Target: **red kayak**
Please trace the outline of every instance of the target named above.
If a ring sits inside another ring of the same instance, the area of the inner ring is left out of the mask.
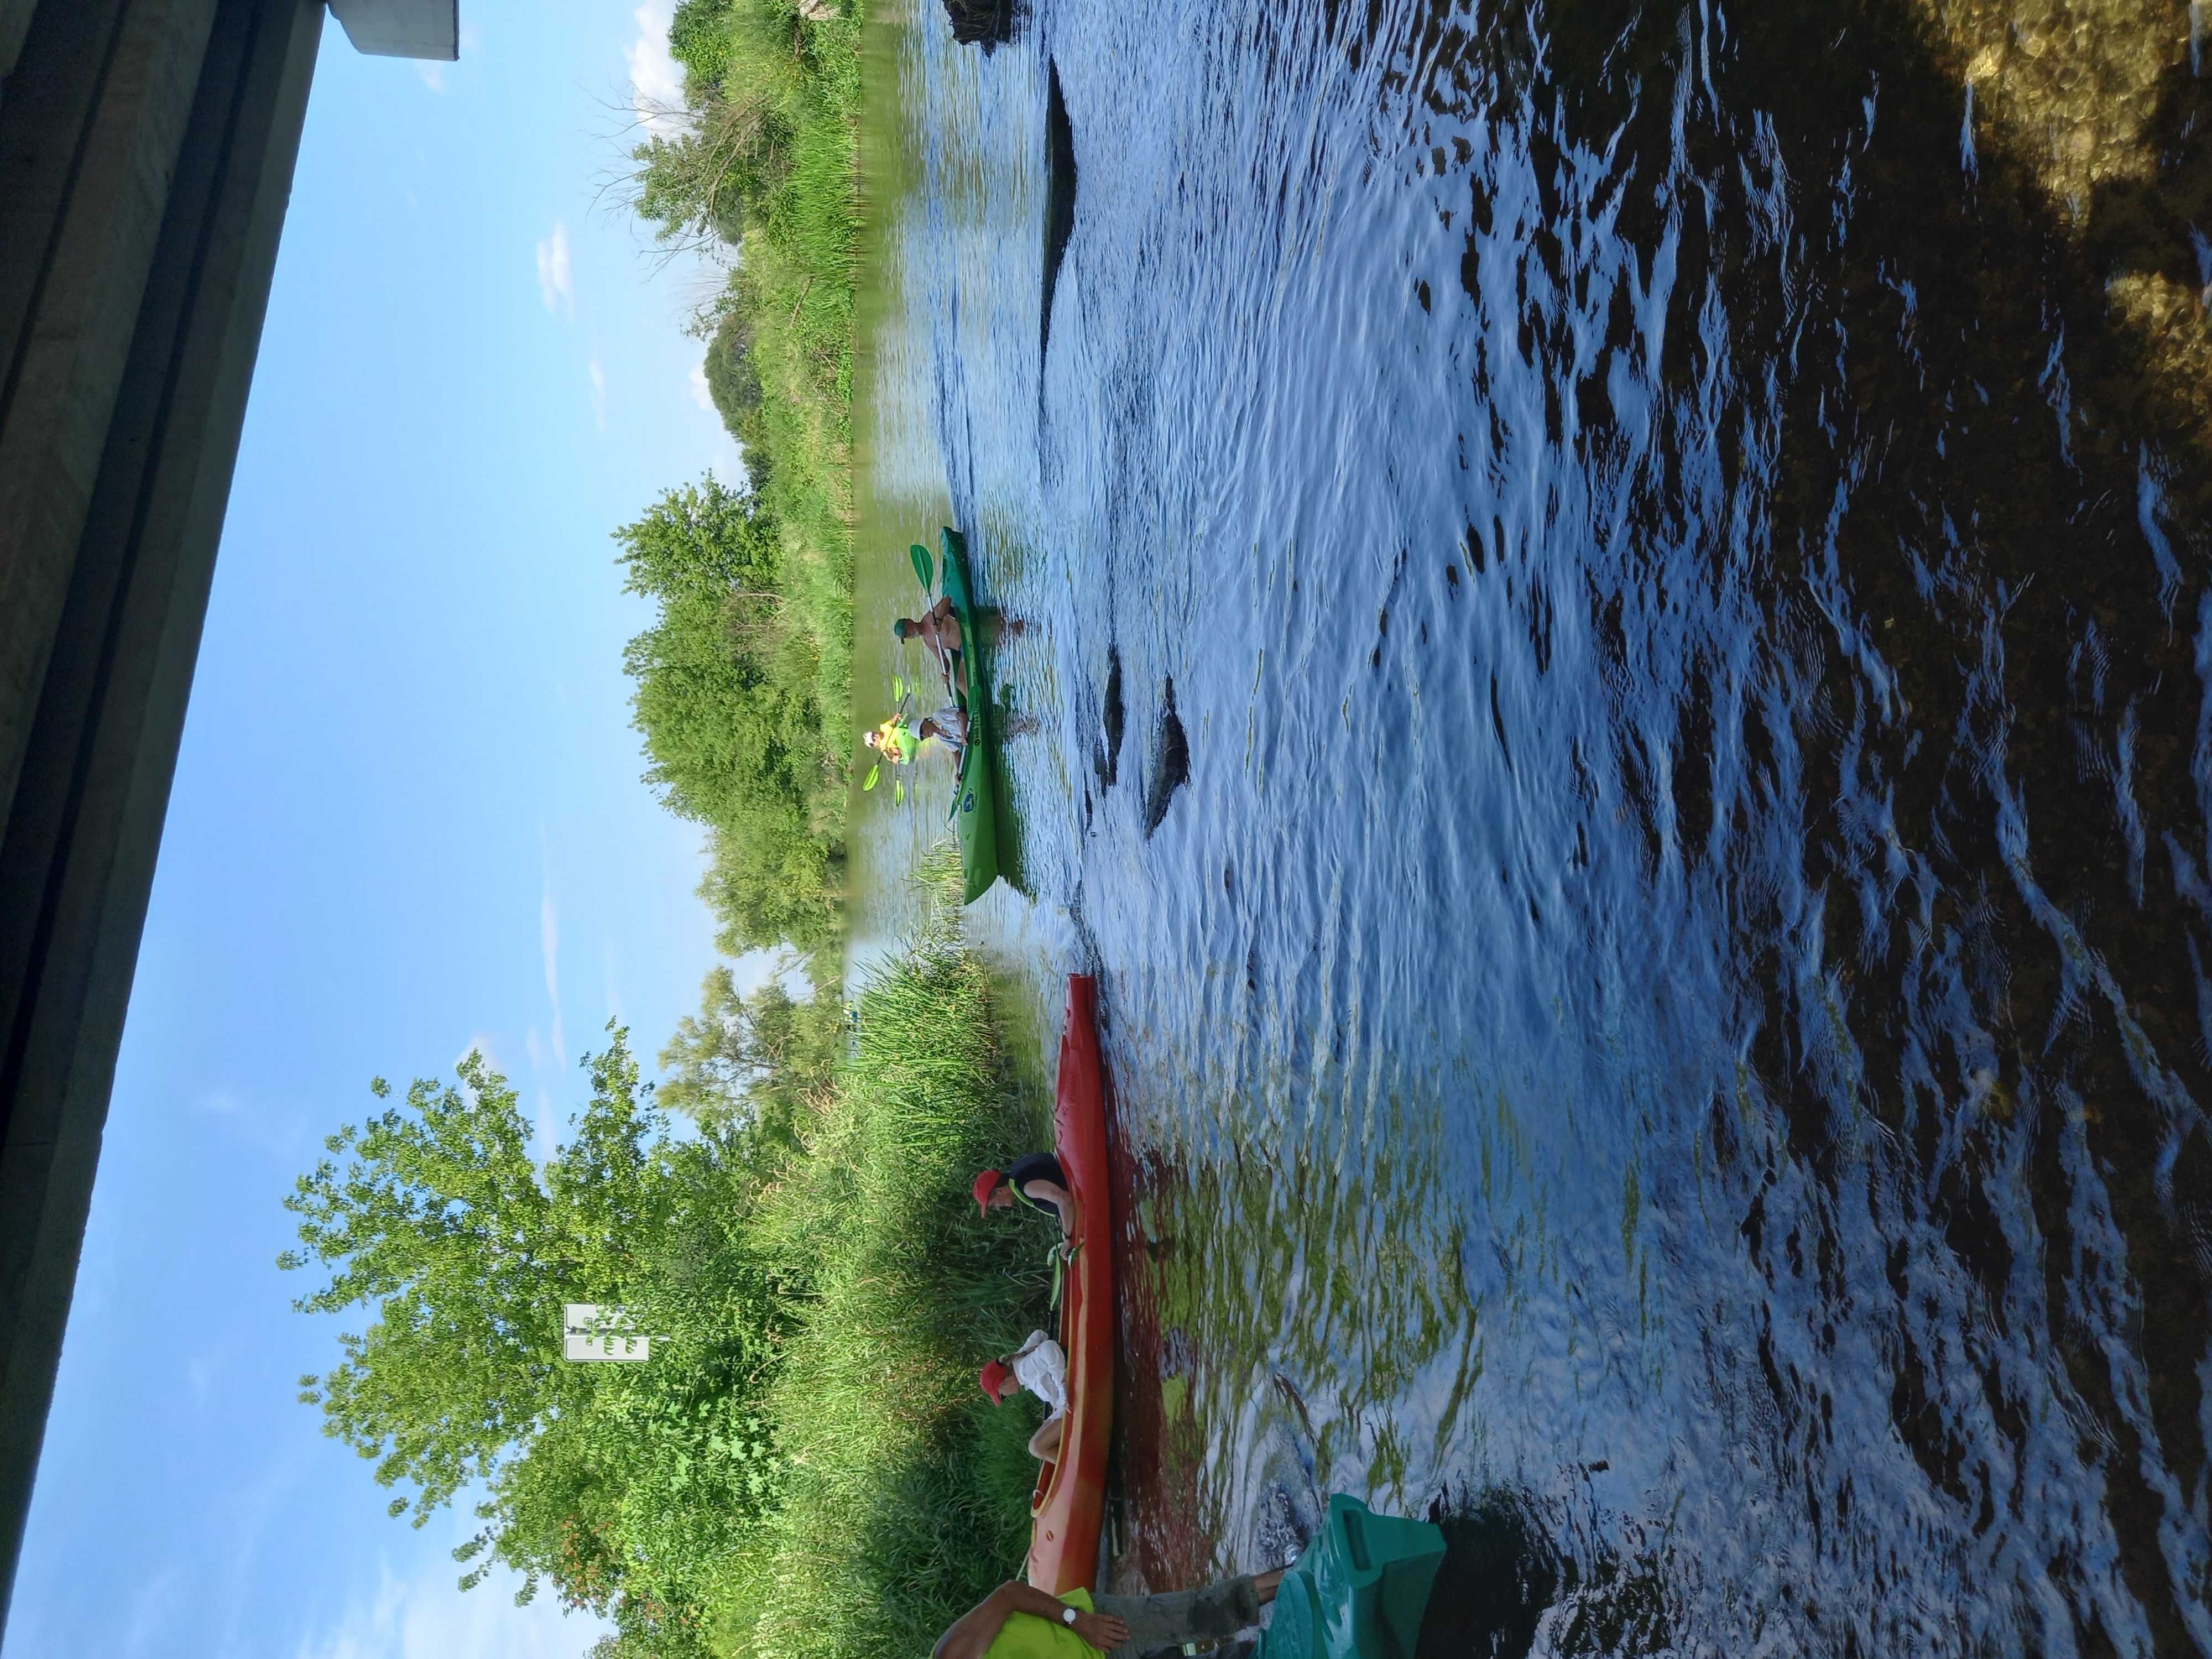
[[[1026,1571],[1030,1584],[1056,1595],[1078,1588],[1096,1590],[1111,1425],[1116,1324],[1113,1290],[1111,1217],[1106,1136],[1104,1074],[1095,1022],[1096,986],[1090,975],[1071,975],[1059,1071],[1055,1113],[1056,1153],[1075,1198],[1074,1255],[1066,1269],[1060,1339],[1067,1358],[1069,1403],[1058,1462],[1042,1465],[1032,1498],[1033,1540]]]

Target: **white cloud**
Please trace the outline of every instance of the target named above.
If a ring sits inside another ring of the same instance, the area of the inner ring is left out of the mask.
[[[646,130],[657,136],[672,137],[684,127],[683,71],[668,50],[668,33],[673,16],[671,6],[647,2],[632,14],[640,31],[637,39],[624,50],[631,84],[633,106]]]
[[[694,364],[690,372],[690,385],[693,399],[701,410],[711,414],[716,412],[703,363]]]
[[[190,1108],[196,1115],[210,1121],[216,1133],[281,1161],[296,1155],[306,1145],[306,1131],[302,1122],[230,1089],[219,1087],[198,1092],[190,1099]]]
[[[565,1616],[548,1588],[526,1608],[514,1606],[514,1578],[502,1571],[471,1592],[458,1589],[459,1565],[434,1558],[411,1579],[402,1579],[385,1563],[374,1595],[357,1601],[333,1624],[309,1634],[295,1649],[299,1659],[576,1659],[606,1627],[586,1615]]]
[[[535,1084],[535,1108],[533,1120],[533,1154],[541,1163],[550,1159],[558,1147],[560,1127],[554,1110],[550,1083],[555,1070],[538,1029],[532,1025],[526,1035],[526,1048]]]
[[[567,1063],[558,968],[559,933],[557,910],[551,884],[549,858],[545,865],[540,914],[541,948],[544,975],[551,1009],[551,1056],[555,1068],[564,1068]]]
[[[550,236],[537,244],[537,266],[543,301],[548,313],[556,314],[564,311],[573,319],[574,306],[571,252],[565,222],[557,221]]]
[[[202,1112],[219,1117],[234,1118],[240,1115],[245,1109],[238,1096],[228,1090],[216,1089],[203,1092],[192,1103]]]
[[[427,88],[434,94],[441,94],[449,89],[445,64],[440,62],[416,60],[416,68],[419,77]]]
[[[185,1378],[188,1390],[195,1406],[204,1406],[212,1395],[216,1382],[229,1368],[234,1350],[227,1346],[198,1352],[186,1360]]]
[[[599,431],[605,432],[607,428],[606,379],[604,368],[599,360],[595,357],[589,361],[588,371],[592,387],[592,404],[595,422]]]
[[[155,1639],[171,1632],[185,1607],[184,1586],[179,1569],[167,1566],[134,1589],[130,1595],[131,1614],[121,1646],[122,1654],[134,1656],[156,1651]]]

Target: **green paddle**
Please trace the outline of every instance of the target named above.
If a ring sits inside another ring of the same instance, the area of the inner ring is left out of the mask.
[[[911,544],[910,556],[915,571],[926,594],[934,588],[934,574],[932,558],[927,549],[919,544]]]

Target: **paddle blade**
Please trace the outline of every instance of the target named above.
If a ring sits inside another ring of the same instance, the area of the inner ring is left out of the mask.
[[[877,787],[880,774],[880,764],[872,767],[864,781],[862,787],[865,792],[872,791]]]
[[[932,558],[927,549],[920,544],[911,544],[910,556],[915,572],[926,593],[934,588],[934,571]]]
[[[895,795],[895,805],[902,805],[904,795],[902,781],[895,780],[894,790]]]
[[[902,678],[895,673],[892,679],[892,690],[895,701],[902,702],[907,695],[907,688]]]

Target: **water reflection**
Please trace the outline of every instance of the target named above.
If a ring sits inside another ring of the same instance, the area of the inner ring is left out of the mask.
[[[864,528],[886,544],[860,604],[863,648],[893,595],[892,555],[945,511],[969,527],[988,595],[1031,623],[1003,654],[1011,697],[1042,730],[1008,752],[1030,893],[986,900],[979,925],[1039,985],[1075,962],[1103,972],[1130,1194],[1123,1576],[1158,1581],[1285,1548],[1332,1487],[1395,1508],[1514,1516],[1516,1594],[1545,1650],[2209,1651],[2212,1146],[2203,1113],[2212,1051],[2212,593],[2205,580],[2212,253],[2203,43],[2177,4],[1950,3],[1095,4],[1061,0],[985,64],[921,15],[896,60],[915,185],[886,216],[892,285]],[[1044,318],[1055,67],[1080,181]],[[860,864],[895,865],[930,833],[928,803],[862,823]]]

